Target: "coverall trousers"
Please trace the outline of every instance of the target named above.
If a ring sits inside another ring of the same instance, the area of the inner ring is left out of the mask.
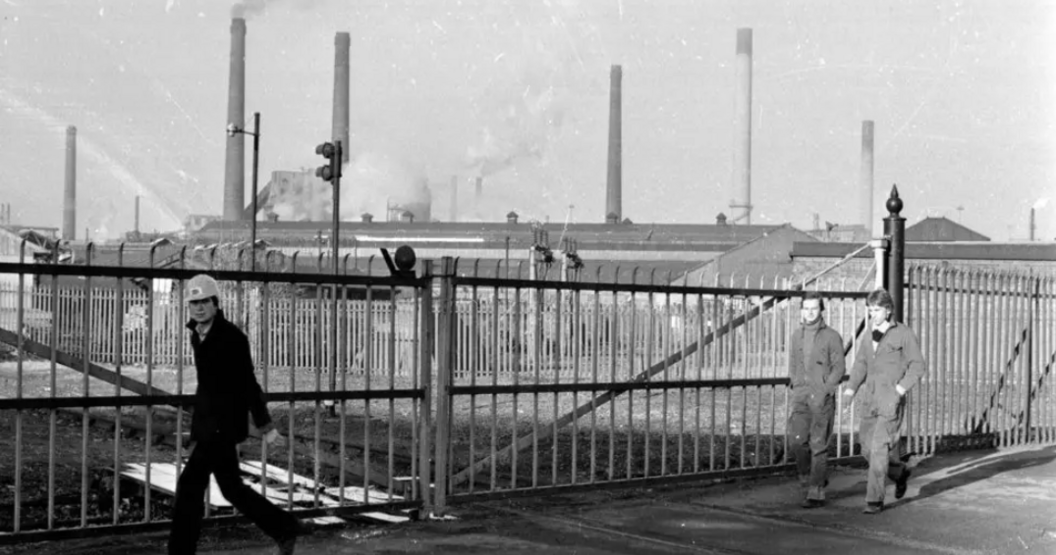
[[[884,502],[887,478],[897,482],[908,469],[901,459],[900,444],[900,430],[904,413],[904,398],[892,404],[879,404],[889,410],[882,410],[874,401],[863,408],[863,414],[859,430],[859,442],[863,455],[869,463],[866,502],[871,504]]]
[[[802,478],[808,477],[808,499],[824,500],[824,489],[828,471],[828,447],[832,431],[835,409],[834,395],[802,389],[793,392],[792,410],[789,418],[790,446],[796,461],[798,475]]]
[[[210,474],[214,475],[222,494],[238,511],[246,516],[274,540],[280,541],[296,534],[297,522],[295,517],[272,503],[242,481],[239,472],[237,445],[229,441],[219,440],[197,443],[178,480],[172,527],[168,544],[168,554],[173,555],[194,555],[199,537],[204,508],[204,495],[209,483]]]

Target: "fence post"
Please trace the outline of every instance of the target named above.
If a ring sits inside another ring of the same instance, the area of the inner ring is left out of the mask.
[[[888,243],[887,239],[875,239],[870,241],[871,248],[873,249],[876,268],[874,289],[884,288],[886,280],[886,255],[888,248]]]
[[[884,221],[884,233],[889,239],[889,247],[886,289],[892,298],[894,306],[894,320],[903,322],[903,312],[904,304],[903,300],[905,233],[905,219],[899,215],[903,208],[903,203],[898,194],[897,185],[893,185],[889,198],[886,203],[889,214]]]
[[[434,515],[442,515],[446,509],[446,500],[449,469],[448,457],[451,423],[451,400],[449,391],[451,383],[455,345],[457,335],[454,330],[455,304],[453,281],[454,261],[452,257],[443,257],[441,264],[440,280],[440,296],[438,309],[437,336],[436,428],[435,467]]]
[[[430,491],[433,482],[431,478],[431,466],[432,456],[430,436],[432,432],[432,418],[433,370],[432,363],[434,352],[436,327],[434,318],[432,290],[433,266],[431,260],[423,260],[422,265],[422,276],[425,284],[421,289],[421,304],[419,313],[420,339],[419,351],[420,371],[420,383],[424,393],[422,397],[419,426],[419,463],[418,490],[426,516],[433,512]]]
[[[1029,305],[1027,321],[1028,328],[1026,333],[1024,353],[1025,357],[1024,384],[1025,382],[1023,408],[1024,413],[1023,424],[1023,442],[1030,443],[1033,435],[1031,430],[1032,422],[1031,415],[1033,392],[1034,337],[1036,332],[1040,298],[1040,276],[1030,275],[1028,279],[1028,301]]]

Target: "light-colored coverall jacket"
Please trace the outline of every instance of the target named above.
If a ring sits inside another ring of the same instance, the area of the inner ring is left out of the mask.
[[[863,344],[859,347],[848,383],[850,390],[862,393],[857,396],[862,414],[858,440],[864,456],[869,462],[866,502],[872,504],[883,504],[887,478],[896,481],[906,478],[908,471],[900,457],[900,430],[905,404],[895,387],[899,384],[907,393],[918,383],[925,372],[925,364],[917,336],[908,326],[895,322],[886,332],[874,349],[868,329]]]

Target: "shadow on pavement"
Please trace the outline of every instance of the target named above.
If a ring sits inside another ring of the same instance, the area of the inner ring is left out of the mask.
[[[911,479],[919,489],[918,493],[896,503],[901,504],[926,499],[957,488],[989,479],[1000,474],[1048,464],[1056,460],[1056,445],[1038,448],[1009,451],[993,451],[981,456],[978,452],[961,455],[943,455],[922,460],[914,469],[914,474]]]

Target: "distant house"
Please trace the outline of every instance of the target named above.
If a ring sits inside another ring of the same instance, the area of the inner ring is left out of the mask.
[[[967,241],[977,242],[982,241],[990,241],[990,238],[983,235],[944,217],[927,217],[905,229],[905,241],[910,242],[944,242]]]

